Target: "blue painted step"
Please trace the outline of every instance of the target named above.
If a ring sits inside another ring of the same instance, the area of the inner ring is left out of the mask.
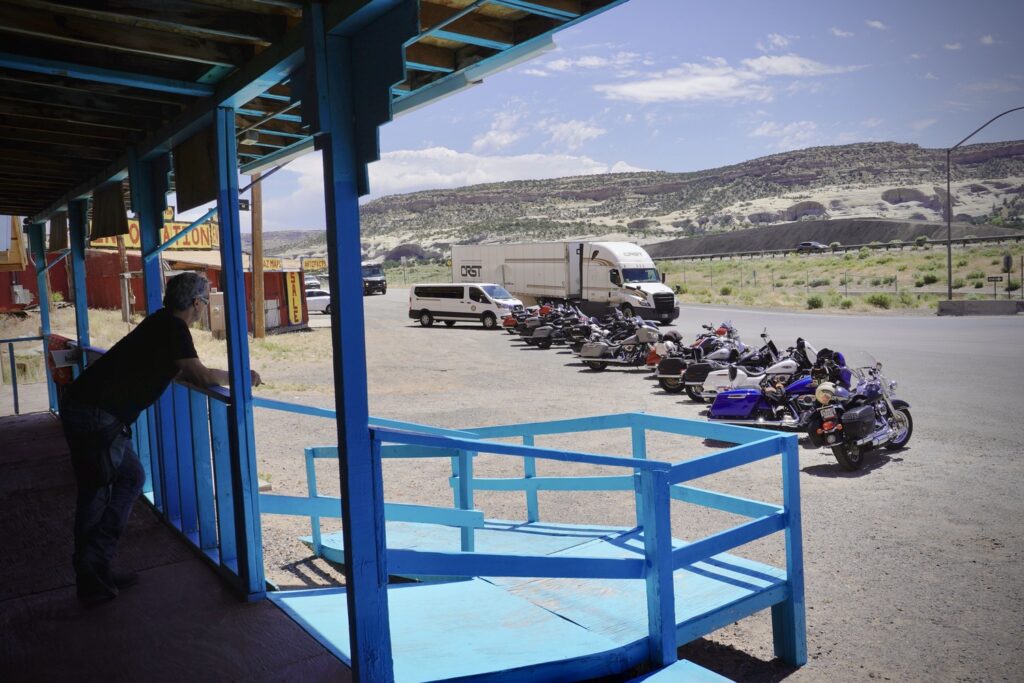
[[[681,660],[656,672],[633,679],[630,683],[689,683],[732,683],[731,680],[687,660]]]

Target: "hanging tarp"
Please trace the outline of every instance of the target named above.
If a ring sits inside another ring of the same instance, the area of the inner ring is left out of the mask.
[[[66,212],[61,212],[56,214],[51,218],[48,251],[56,251],[68,248],[68,221]]]
[[[95,191],[93,196],[92,225],[91,237],[94,239],[100,237],[112,237],[130,232],[121,180],[117,181]]]
[[[212,127],[208,127],[174,148],[173,153],[175,190],[178,211],[181,212],[216,201],[218,188],[215,142]]]

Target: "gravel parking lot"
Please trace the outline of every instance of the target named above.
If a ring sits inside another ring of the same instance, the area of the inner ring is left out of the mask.
[[[767,613],[729,626],[687,650],[687,655],[737,680],[1019,680],[1022,663],[1020,639],[1024,629],[1021,555],[1024,508],[1019,490],[1023,470],[1017,426],[1024,389],[1024,321],[1019,317],[956,318],[880,316],[835,316],[687,306],[675,327],[691,338],[702,324],[731,319],[750,342],[766,327],[780,347],[792,344],[799,334],[817,347],[870,351],[900,384],[898,394],[911,404],[916,428],[907,450],[876,454],[861,473],[842,472],[829,452],[801,448],[801,461],[810,662],[794,673],[772,659],[770,620]],[[558,347],[544,352],[515,342],[506,334],[468,326],[422,328],[407,317],[407,290],[395,288],[365,300],[371,415],[447,427],[513,423],[632,411],[698,419],[702,406],[663,392],[639,370],[590,371]],[[305,486],[299,464],[302,442],[335,443],[330,422],[258,412],[261,467],[273,473],[274,490]],[[392,501],[446,504],[452,499],[445,480],[448,463],[418,460],[385,462],[385,496]],[[633,516],[631,495],[550,493],[541,497],[541,518],[563,521],[629,524]],[[270,571],[285,586],[336,580],[336,573],[310,558],[293,539],[306,525],[265,521],[269,555],[286,569]],[[778,500],[780,484],[776,459],[704,480],[711,488],[765,500]],[[678,504],[674,509],[674,536],[692,539],[736,522],[728,516]],[[628,434],[608,433],[538,440],[538,444],[609,453],[628,453]],[[478,493],[477,503],[490,517],[523,518],[522,496]],[[709,449],[694,439],[654,439],[651,456],[683,460]],[[328,329],[311,334],[311,343],[323,343],[326,355],[318,378],[325,391],[295,395],[297,400],[331,406]],[[743,549],[752,558],[781,563],[781,539],[766,539]],[[510,462],[484,456],[476,467],[478,476],[498,476],[516,471]],[[542,465],[540,474],[574,471],[593,473],[597,468]],[[334,467],[321,469],[325,493],[337,491]],[[282,444],[280,459],[262,446],[269,439]]]

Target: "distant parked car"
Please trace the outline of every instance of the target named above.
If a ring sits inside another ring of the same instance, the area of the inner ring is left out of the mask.
[[[308,311],[311,313],[317,312],[331,314],[330,295],[329,291],[321,289],[307,289],[305,293],[306,297]]]
[[[828,246],[819,242],[811,241],[806,241],[799,244],[796,249],[797,253],[815,253],[824,252],[829,250]]]
[[[309,274],[304,277],[304,288],[308,290],[311,289],[321,289],[321,284],[318,278]]]

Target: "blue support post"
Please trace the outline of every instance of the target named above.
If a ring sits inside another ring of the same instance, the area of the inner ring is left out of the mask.
[[[305,448],[307,487],[308,496],[311,498],[318,496],[318,491],[317,487],[314,448],[309,447]],[[311,535],[313,543],[313,551],[316,556],[320,556],[322,549],[322,538],[320,522],[320,516],[315,514],[310,514],[311,530]]]
[[[222,267],[221,286],[224,294],[225,324],[227,346],[230,400],[228,407],[228,430],[230,446],[238,554],[238,570],[243,590],[250,599],[258,599],[265,595],[265,585],[258,501],[258,485],[253,417],[253,406],[248,343],[248,321],[242,262],[238,194],[238,170],[234,110],[229,107],[218,107],[215,113],[216,150],[218,182],[218,208]]]
[[[198,546],[196,488],[193,454],[191,414],[189,399],[190,390],[182,384],[172,383],[170,387],[172,398],[175,429],[175,443],[178,467],[177,475],[179,487],[180,515],[180,531]]]
[[[69,243],[72,268],[77,341],[80,348],[90,344],[90,336],[87,297],[85,251],[87,240],[87,202],[83,200],[73,200],[68,205]],[[76,372],[84,370],[87,358],[82,353]]]
[[[418,6],[414,0],[397,3],[378,3],[369,10],[380,15],[354,20],[348,36],[344,24],[329,31],[324,22],[325,5],[313,2],[305,6],[306,57],[302,116],[309,122],[323,160],[327,245],[332,311],[332,339],[338,436],[349,630],[354,679],[384,683],[394,680],[388,612],[386,549],[380,447],[370,437],[367,395],[358,197],[367,191],[366,164],[377,157],[377,126],[390,118],[390,86],[404,78],[403,43],[418,31]]]
[[[528,489],[525,493],[526,497],[527,519],[528,522],[536,522],[540,521],[539,514],[539,508],[538,491],[535,489]],[[536,477],[536,459],[532,457],[526,457],[524,460],[524,478],[529,479]],[[522,438],[523,445],[530,446],[534,445],[534,435],[524,435]]]
[[[643,418],[634,414],[631,430],[632,454],[634,458],[638,459],[647,460],[646,430],[644,426],[640,421]],[[636,520],[636,524],[638,527],[643,525],[643,494],[637,485],[635,498]],[[640,470],[634,470],[634,475],[638,474]]]
[[[132,205],[139,222],[140,238],[143,253],[153,250],[160,244],[170,168],[169,155],[163,154],[151,159],[142,159],[133,153],[130,157],[129,170]],[[154,478],[154,495],[163,503],[158,508],[172,524],[179,524],[181,515],[178,482],[178,463],[173,406],[170,389],[167,389],[152,408],[151,439],[155,447],[151,452],[151,467]],[[145,296],[145,310],[149,315],[162,307],[163,275],[159,258],[142,266]]]
[[[212,470],[209,419],[209,397],[197,391],[188,390],[189,409],[191,417],[190,421],[198,522],[199,547],[204,551],[216,548],[217,544],[216,533],[216,510],[214,500],[213,474]]]
[[[220,564],[234,573],[238,574],[238,555],[236,543],[237,536],[234,511],[235,507],[232,478],[231,448],[228,433],[228,413],[226,405],[218,400],[211,400],[209,404],[210,410],[210,425],[212,458],[215,480],[215,499],[217,514]]]
[[[664,667],[676,661],[677,655],[670,507],[671,503],[667,473],[661,471],[647,470],[640,472],[640,490],[643,501],[643,514],[642,518],[645,564],[646,599],[648,618],[648,661],[655,667]]]
[[[474,505],[473,490],[473,458],[475,453],[465,450],[460,450],[458,455],[459,469],[458,483],[459,495],[459,508],[465,510],[472,510]],[[466,552],[472,552],[475,548],[473,527],[463,526],[460,530],[461,551]]]
[[[786,516],[785,541],[787,580],[789,595],[785,601],[772,606],[774,653],[792,666],[801,666],[807,662],[806,628],[801,513],[800,506],[798,441],[796,434],[778,437],[784,442],[782,456],[783,504]]]
[[[51,329],[48,303],[50,298],[50,293],[47,286],[46,270],[46,257],[44,243],[44,224],[30,224],[24,229],[28,234],[30,244],[36,268],[40,316],[40,334],[43,338],[43,348],[44,354],[48,354]],[[46,367],[46,377],[50,411],[58,412],[58,401],[56,389],[49,366],[44,357],[44,367]]]

